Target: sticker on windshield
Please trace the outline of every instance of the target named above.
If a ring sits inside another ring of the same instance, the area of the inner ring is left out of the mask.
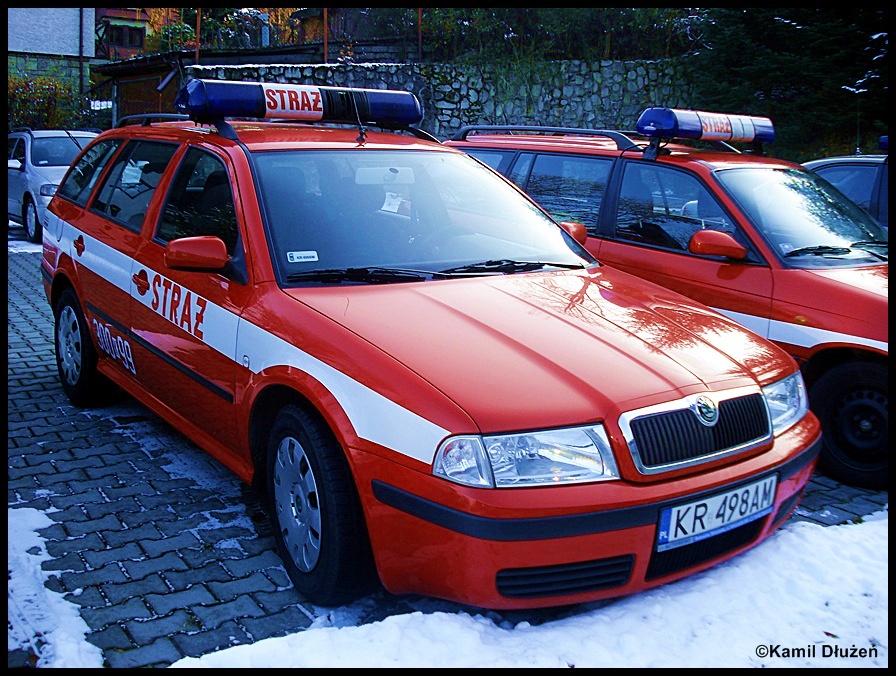
[[[292,263],[315,262],[319,260],[317,251],[291,251],[287,253],[287,262]]]

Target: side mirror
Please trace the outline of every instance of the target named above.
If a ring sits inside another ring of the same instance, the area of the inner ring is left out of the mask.
[[[8,159],[8,169],[18,171],[23,169],[24,167],[23,163],[17,159]]]
[[[585,246],[588,236],[586,228],[584,224],[577,222],[566,221],[560,222],[560,226],[580,244]]]
[[[224,241],[215,236],[196,236],[171,240],[165,247],[164,259],[167,266],[173,269],[188,270],[202,270],[221,271],[230,261]]]
[[[728,233],[716,230],[699,230],[692,235],[689,241],[688,248],[689,252],[700,255],[708,255],[728,257],[732,259],[741,260],[746,257],[747,250]]]

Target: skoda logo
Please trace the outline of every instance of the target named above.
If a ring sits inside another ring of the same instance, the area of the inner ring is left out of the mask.
[[[716,424],[718,420],[718,408],[715,402],[705,395],[701,395],[696,400],[694,409],[697,416],[701,423],[707,426],[712,426]]]

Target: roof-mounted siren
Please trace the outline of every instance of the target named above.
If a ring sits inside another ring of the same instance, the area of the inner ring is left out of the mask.
[[[762,155],[762,144],[774,141],[775,135],[773,123],[768,117],[737,115],[658,107],[653,107],[645,110],[638,119],[636,127],[638,132],[651,138],[651,145],[644,153],[645,159],[655,159],[659,152],[660,140],[684,139],[726,142],[747,142],[753,144],[753,153]]]
[[[879,148],[888,154],[888,135],[884,135],[879,137]]]
[[[404,129],[423,120],[422,106],[413,93],[405,91],[272,83],[193,79],[186,83],[178,92],[175,101],[175,109],[199,123],[215,124],[221,133],[223,118],[259,118],[348,123],[357,125],[372,124],[385,128]]]

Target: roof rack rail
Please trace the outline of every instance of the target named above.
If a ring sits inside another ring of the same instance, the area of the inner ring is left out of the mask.
[[[144,126],[148,126],[154,121],[180,121],[189,120],[188,115],[167,113],[151,113],[147,114],[136,114],[125,116],[120,118],[116,126],[121,127],[139,122]]]
[[[616,142],[618,151],[631,150],[643,150],[643,147],[637,144],[622,132],[611,130],[585,129],[580,128],[541,126],[512,125],[469,125],[461,127],[450,139],[454,141],[464,141],[471,132],[506,132],[510,134],[517,132],[534,132],[557,135],[597,136],[611,139]]]

